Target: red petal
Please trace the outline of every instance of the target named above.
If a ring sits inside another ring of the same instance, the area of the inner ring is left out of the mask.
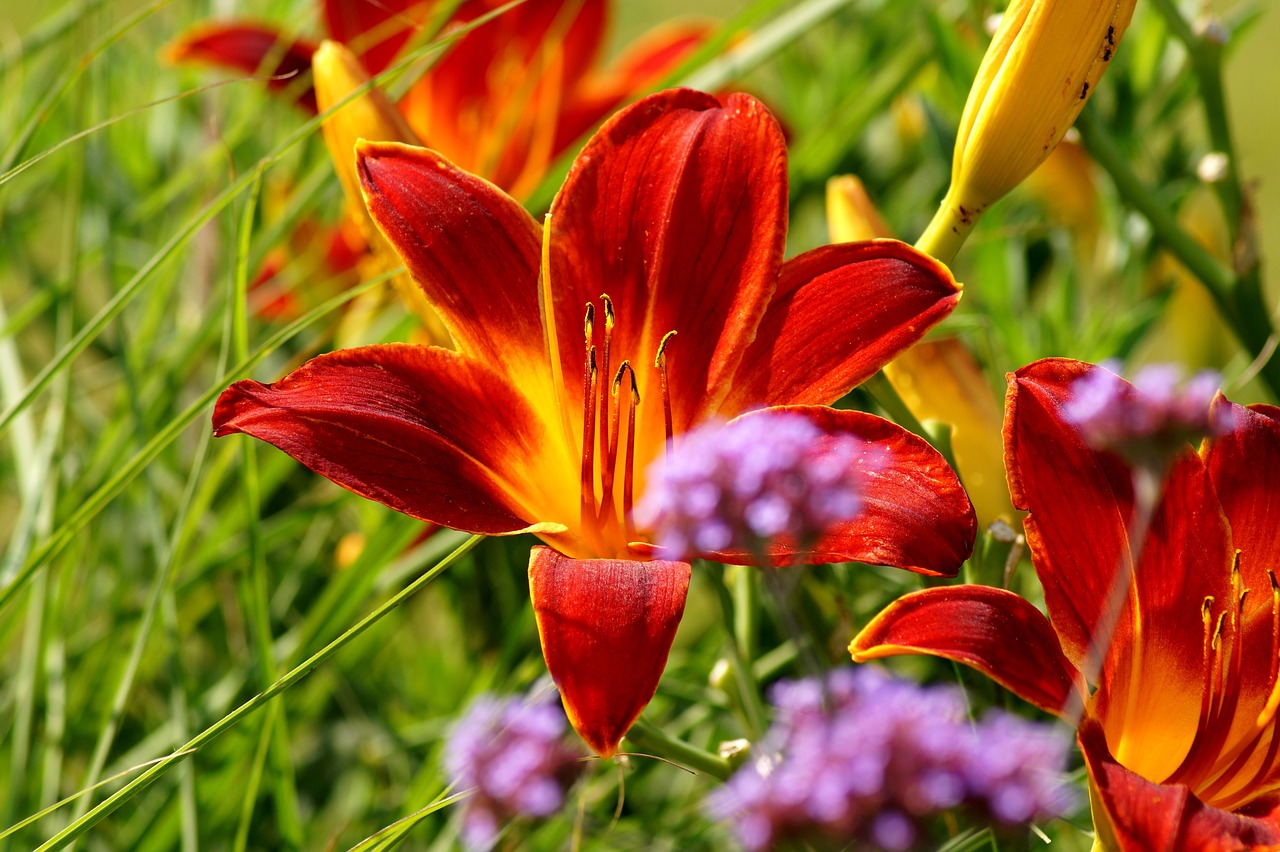
[[[416,30],[429,24],[436,12],[434,0],[324,0],[324,12],[329,34],[335,40],[343,43],[359,56],[371,76],[385,70]]]
[[[212,418],[217,436],[243,432],[273,444],[323,476],[356,493],[423,520],[474,533],[502,534],[525,530],[560,532],[562,525],[534,523],[577,517],[576,482],[556,489],[555,471],[574,471],[571,457],[554,462],[556,446],[526,400],[492,370],[448,350],[402,344],[391,344],[344,350],[315,358],[271,386],[245,380],[232,385],[219,399]],[[569,502],[560,508],[557,497]]]
[[[531,594],[546,664],[562,695],[570,722],[592,749],[605,758],[614,755],[619,741],[655,694],[685,605],[691,570],[687,563],[666,561],[574,560],[546,547],[533,548],[529,569]]]
[[[1125,768],[1112,757],[1101,728],[1094,720],[1086,719],[1079,732],[1079,739],[1090,775],[1095,825],[1106,848],[1129,852],[1178,852],[1185,849],[1200,852],[1240,852],[1244,850],[1273,850],[1280,846],[1280,807],[1260,807],[1250,815],[1227,812],[1210,807],[1195,797],[1185,785],[1164,785],[1155,783]]]
[[[859,464],[870,463],[861,473],[864,483],[862,512],[851,521],[836,526],[811,549],[801,552],[784,541],[774,543],[769,554],[780,564],[799,558],[808,565],[852,561],[898,567],[929,575],[954,576],[972,551],[976,530],[974,509],[952,469],[937,451],[919,437],[886,420],[866,413],[818,406],[785,406],[747,413],[746,418],[765,412],[789,411],[805,415],[830,435],[853,434],[867,445]],[[719,553],[716,558],[738,564],[750,564],[756,559],[751,553]]]
[[[976,585],[931,588],[902,596],[880,613],[854,638],[849,649],[856,662],[904,654],[930,655],[953,660],[977,669],[1030,703],[1058,716],[1062,713],[1080,676],[1063,655],[1048,619],[1029,602],[1010,591]]]
[[[1130,594],[1137,596],[1122,611],[1106,656],[1094,712],[1103,724],[1115,755],[1128,767],[1146,777],[1167,779],[1178,767],[1196,739],[1208,677],[1204,661],[1205,629],[1200,606],[1211,597],[1214,602],[1212,617],[1234,607],[1230,584],[1232,556],[1226,525],[1211,491],[1203,461],[1189,449],[1166,476],[1162,500],[1151,521]],[[1237,645],[1232,620],[1224,626],[1223,648]],[[1259,656],[1270,653],[1271,643],[1269,630],[1265,649]],[[1264,684],[1258,700],[1257,711],[1266,698]],[[1257,713],[1250,720],[1240,719],[1241,725],[1251,725]],[[1236,672],[1232,689],[1241,686]],[[1228,734],[1225,729],[1209,735]]]
[[[1009,376],[1005,421],[1006,470],[1014,506],[1032,512],[1024,524],[1035,567],[1045,591],[1046,606],[1067,658],[1079,669],[1084,669],[1091,635],[1106,602],[1117,560],[1128,544],[1126,525],[1132,514],[1133,489],[1130,471],[1115,455],[1095,453],[1061,411],[1075,381],[1097,367],[1065,359],[1046,359],[1032,364]]]
[[[752,344],[739,366],[730,396],[722,403],[722,411],[731,415],[757,405],[830,404],[874,373],[948,315],[960,299],[960,288],[942,264],[906,245],[889,239],[827,246],[800,255],[782,266],[777,290]]]
[[[581,328],[583,305],[607,292],[617,309],[613,341],[616,363],[626,357],[637,370],[642,397],[637,458],[654,458],[664,442],[662,395],[653,362],[661,339],[672,329],[679,333],[667,351],[674,427],[677,434],[717,408],[755,331],[776,282],[785,236],[787,216],[786,153],[779,125],[759,102],[745,95],[731,95],[724,105],[711,96],[687,90],[669,90],[646,98],[616,114],[590,141],[574,165],[551,210],[556,321],[563,330]],[[580,338],[563,333],[561,350],[566,375],[577,375],[583,362]]]
[[[509,375],[522,376],[535,372],[548,373],[538,303],[541,228],[519,204],[490,183],[457,168],[434,151],[393,143],[364,142],[357,146],[357,165],[363,190],[370,213],[439,314],[459,350]]]
[[[310,73],[311,61],[316,45],[306,40],[290,38],[271,26],[235,22],[200,26],[188,31],[166,49],[169,60],[176,62],[196,61],[208,63],[253,75],[290,76],[284,79],[273,79],[267,83],[272,90],[295,92],[299,103],[312,113],[316,111],[315,95],[309,84],[304,87],[299,83],[299,75]]]

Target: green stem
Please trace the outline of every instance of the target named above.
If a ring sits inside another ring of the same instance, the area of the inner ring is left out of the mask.
[[[732,772],[729,761],[717,755],[712,754],[683,741],[670,736],[656,726],[640,718],[626,734],[626,739],[640,751],[653,754],[703,774],[709,775],[722,781],[727,779]]]
[[[762,734],[767,716],[758,687],[749,664],[743,657],[736,635],[737,623],[735,601],[729,590],[727,577],[721,576],[713,580],[721,606],[725,626],[730,635],[729,648],[729,661],[735,689],[725,689],[725,694],[731,699],[736,695],[746,729],[753,738]],[[757,570],[750,566],[737,566],[735,570],[753,572]]]
[[[979,214],[973,211],[965,211],[954,199],[950,190],[926,229],[915,243],[915,248],[949,266],[978,222]]]
[[[1200,245],[1179,226],[1173,214],[1140,180],[1093,108],[1089,107],[1082,112],[1076,124],[1092,156],[1109,174],[1123,199],[1142,214],[1151,225],[1157,239],[1198,279],[1203,283],[1242,344],[1253,356],[1268,350],[1274,332],[1271,322],[1271,312],[1262,295],[1255,269],[1241,279]],[[1280,397],[1280,359],[1269,358],[1261,367],[1260,374],[1273,393]]]
[[[303,679],[342,648],[418,592],[479,543],[485,537],[473,535],[431,569],[331,642],[278,680],[269,688],[253,697],[166,757],[160,760],[85,815],[61,831],[40,847],[37,852],[58,849],[80,836],[171,768],[185,759],[270,700]]]

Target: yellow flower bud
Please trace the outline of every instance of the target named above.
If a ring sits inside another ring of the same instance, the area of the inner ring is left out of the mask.
[[[349,214],[356,220],[372,254],[372,262],[367,264],[370,275],[380,274],[400,266],[401,261],[374,225],[362,198],[355,156],[355,143],[360,139],[401,142],[416,145],[422,144],[392,101],[379,89],[369,84],[371,79],[358,58],[342,44],[327,40],[322,42],[312,57],[313,81],[318,111],[323,114],[333,109],[322,121],[322,132],[346,197]],[[419,287],[405,274],[394,276],[392,283],[406,305],[423,320],[427,342],[449,345],[448,334]],[[363,311],[355,310],[363,324],[373,305],[366,304]]]
[[[942,207],[921,240],[921,247],[945,261],[952,258],[980,215],[1028,176],[1050,154],[1077,117],[1110,62],[1133,13],[1136,0],[1014,0],[1007,9],[980,66],[961,119],[953,159],[952,182]]]

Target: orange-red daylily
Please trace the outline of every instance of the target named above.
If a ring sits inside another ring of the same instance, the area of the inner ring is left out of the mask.
[[[1011,374],[1005,425],[1006,461],[1015,504],[1031,513],[1024,523],[1034,566],[1043,586],[1048,617],[1011,591],[977,586],[935,588],[904,596],[875,618],[854,640],[850,648],[857,661],[905,653],[937,655],[973,666],[1049,713],[1084,705],[1079,737],[1088,764],[1099,845],[1106,850],[1236,850],[1280,847],[1280,679],[1280,550],[1280,409],[1268,406],[1240,407],[1218,397],[1214,420],[1233,422],[1233,432],[1182,452],[1172,464],[1135,566],[1131,557],[1128,527],[1136,509],[1131,471],[1117,455],[1092,450],[1062,411],[1076,381],[1099,367],[1051,358]],[[1129,575],[1127,596],[1103,653],[1095,690],[1085,697],[1081,672],[1091,669],[1118,569]]]
[[[399,106],[416,135],[464,169],[485,177],[521,198],[535,188],[555,158],[615,108],[674,69],[708,33],[703,24],[669,25],[642,37],[607,70],[598,67],[607,24],[608,0],[528,0],[463,35],[406,93]],[[169,50],[173,59],[203,61],[252,74],[267,69],[274,75],[309,72],[317,43],[265,24],[235,21],[202,25],[186,33]],[[327,38],[351,47],[371,75],[387,69],[417,31],[430,25],[441,10],[440,0],[323,0],[322,9]],[[465,0],[454,11],[446,28],[463,26],[504,6],[504,0]],[[291,78],[272,81],[274,90],[299,93],[299,102],[313,113],[316,109],[315,91]]]
[[[435,307],[458,348],[382,344],[321,355],[272,385],[241,380],[222,394],[213,417],[217,435],[244,432],[270,442],[340,485],[413,516],[465,531],[499,535],[530,531],[547,543],[531,555],[530,586],[545,656],[575,728],[598,753],[609,756],[656,689],[686,598],[690,565],[655,559],[646,531],[632,528],[631,501],[644,487],[646,469],[670,441],[709,417],[729,418],[761,405],[785,406],[812,418],[829,433],[852,433],[890,460],[867,478],[862,516],[833,529],[802,555],[780,542],[774,557],[889,564],[928,574],[953,574],[970,551],[976,527],[972,508],[952,471],[926,442],[877,416],[826,407],[949,314],[961,292],[944,267],[900,242],[881,241],[825,247],[782,262],[787,219],[786,151],[779,125],[760,103],[743,94],[720,100],[690,90],[671,90],[645,99],[613,117],[585,146],[542,226],[508,195],[430,150],[388,142],[357,145],[360,178],[372,217]],[[749,553],[717,555],[744,564]]]

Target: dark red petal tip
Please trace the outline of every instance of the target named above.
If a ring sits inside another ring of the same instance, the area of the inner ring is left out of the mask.
[[[872,620],[854,639],[848,648],[856,662],[904,654],[925,654],[950,659],[977,669],[1032,704],[1056,715],[1063,712],[1079,675],[1064,656],[1048,619],[1026,600],[1006,590],[974,585],[927,589],[900,597]]]
[[[568,718],[585,742],[602,757],[612,757],[623,735],[654,696],[685,606],[691,570],[687,562],[571,559],[548,547],[533,548],[529,569],[531,595],[546,664],[563,697]]]

